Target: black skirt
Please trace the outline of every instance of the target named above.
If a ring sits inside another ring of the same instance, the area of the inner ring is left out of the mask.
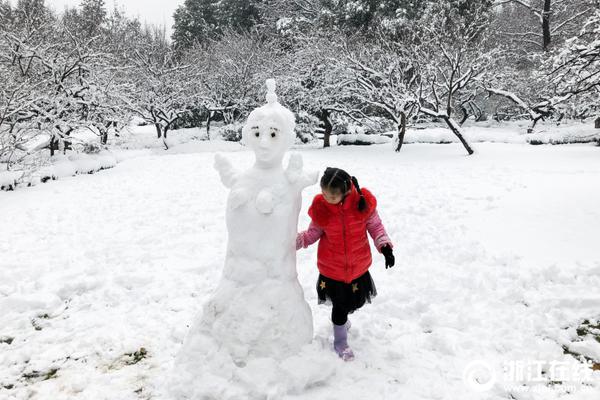
[[[319,273],[319,275],[316,286],[319,304],[330,303],[337,307],[343,308],[346,312],[350,313],[362,307],[367,302],[371,303],[371,299],[377,295],[375,284],[369,272],[368,271],[350,283],[346,283],[329,278]]]

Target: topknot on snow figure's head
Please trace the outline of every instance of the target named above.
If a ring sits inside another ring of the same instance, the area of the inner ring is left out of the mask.
[[[273,79],[268,79],[266,80],[267,92],[266,98],[268,104],[273,104],[278,102],[278,98],[275,92],[276,86],[276,81]]]
[[[295,116],[291,111],[279,103],[275,90],[275,79],[268,79],[266,82],[267,90],[267,104],[253,110],[249,115],[245,125],[242,130],[242,142],[252,148],[256,155],[257,163],[263,166],[273,165],[280,163],[286,150],[288,150],[294,142],[295,138]]]

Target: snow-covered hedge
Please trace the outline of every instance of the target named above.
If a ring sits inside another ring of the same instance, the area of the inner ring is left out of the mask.
[[[486,123],[479,123],[467,124],[461,128],[467,141],[474,142],[516,143],[531,144],[554,144],[591,143],[600,141],[600,130],[594,128],[593,123],[571,123],[557,126],[553,124],[540,124],[534,133],[527,134],[527,121],[511,123],[499,123],[492,121]],[[444,127],[429,127],[425,129],[417,129],[413,128],[407,128],[404,143],[455,143],[459,140],[450,130]],[[389,134],[396,134],[392,130]]]
[[[337,134],[337,145],[362,145],[381,144],[390,142],[393,136],[393,132],[389,132],[384,134],[379,134],[374,131],[373,128],[351,124],[346,124],[346,133]]]
[[[26,171],[6,171],[0,172],[0,190],[13,190],[19,186],[31,186],[46,182],[49,180],[55,180],[63,177],[72,176],[80,174],[88,174],[114,167],[118,162],[116,157],[110,152],[105,150],[95,154],[75,153],[67,155],[57,155],[51,158],[49,164],[36,171],[30,173]]]
[[[362,145],[381,144],[390,142],[392,139],[391,137],[384,135],[373,134],[357,133],[351,134],[343,134],[337,136],[337,145]]]

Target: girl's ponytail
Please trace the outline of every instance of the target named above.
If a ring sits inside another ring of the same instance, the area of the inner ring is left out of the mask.
[[[359,194],[360,195],[360,199],[358,203],[358,209],[359,211],[363,211],[365,209],[366,205],[366,201],[363,195],[356,177],[352,176],[351,179]]]

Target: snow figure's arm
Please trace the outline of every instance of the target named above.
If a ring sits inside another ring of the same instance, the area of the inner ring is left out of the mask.
[[[291,183],[295,183],[301,190],[305,187],[312,185],[316,183],[318,178],[318,171],[307,173],[303,173],[303,161],[302,156],[298,153],[292,153],[290,156],[288,166],[285,172],[287,180]]]
[[[389,237],[386,232],[382,222],[376,210],[374,210],[368,219],[366,224],[367,230],[372,238],[378,251],[381,253],[381,248],[387,244],[393,249],[393,245]]]
[[[233,167],[230,161],[221,154],[216,152],[214,162],[214,167],[219,173],[222,182],[225,187],[230,188],[234,185],[238,175],[238,173]]]
[[[325,231],[311,221],[309,228],[305,231],[297,233],[296,246],[296,250],[299,250],[301,248],[306,248],[320,239],[324,232]]]

